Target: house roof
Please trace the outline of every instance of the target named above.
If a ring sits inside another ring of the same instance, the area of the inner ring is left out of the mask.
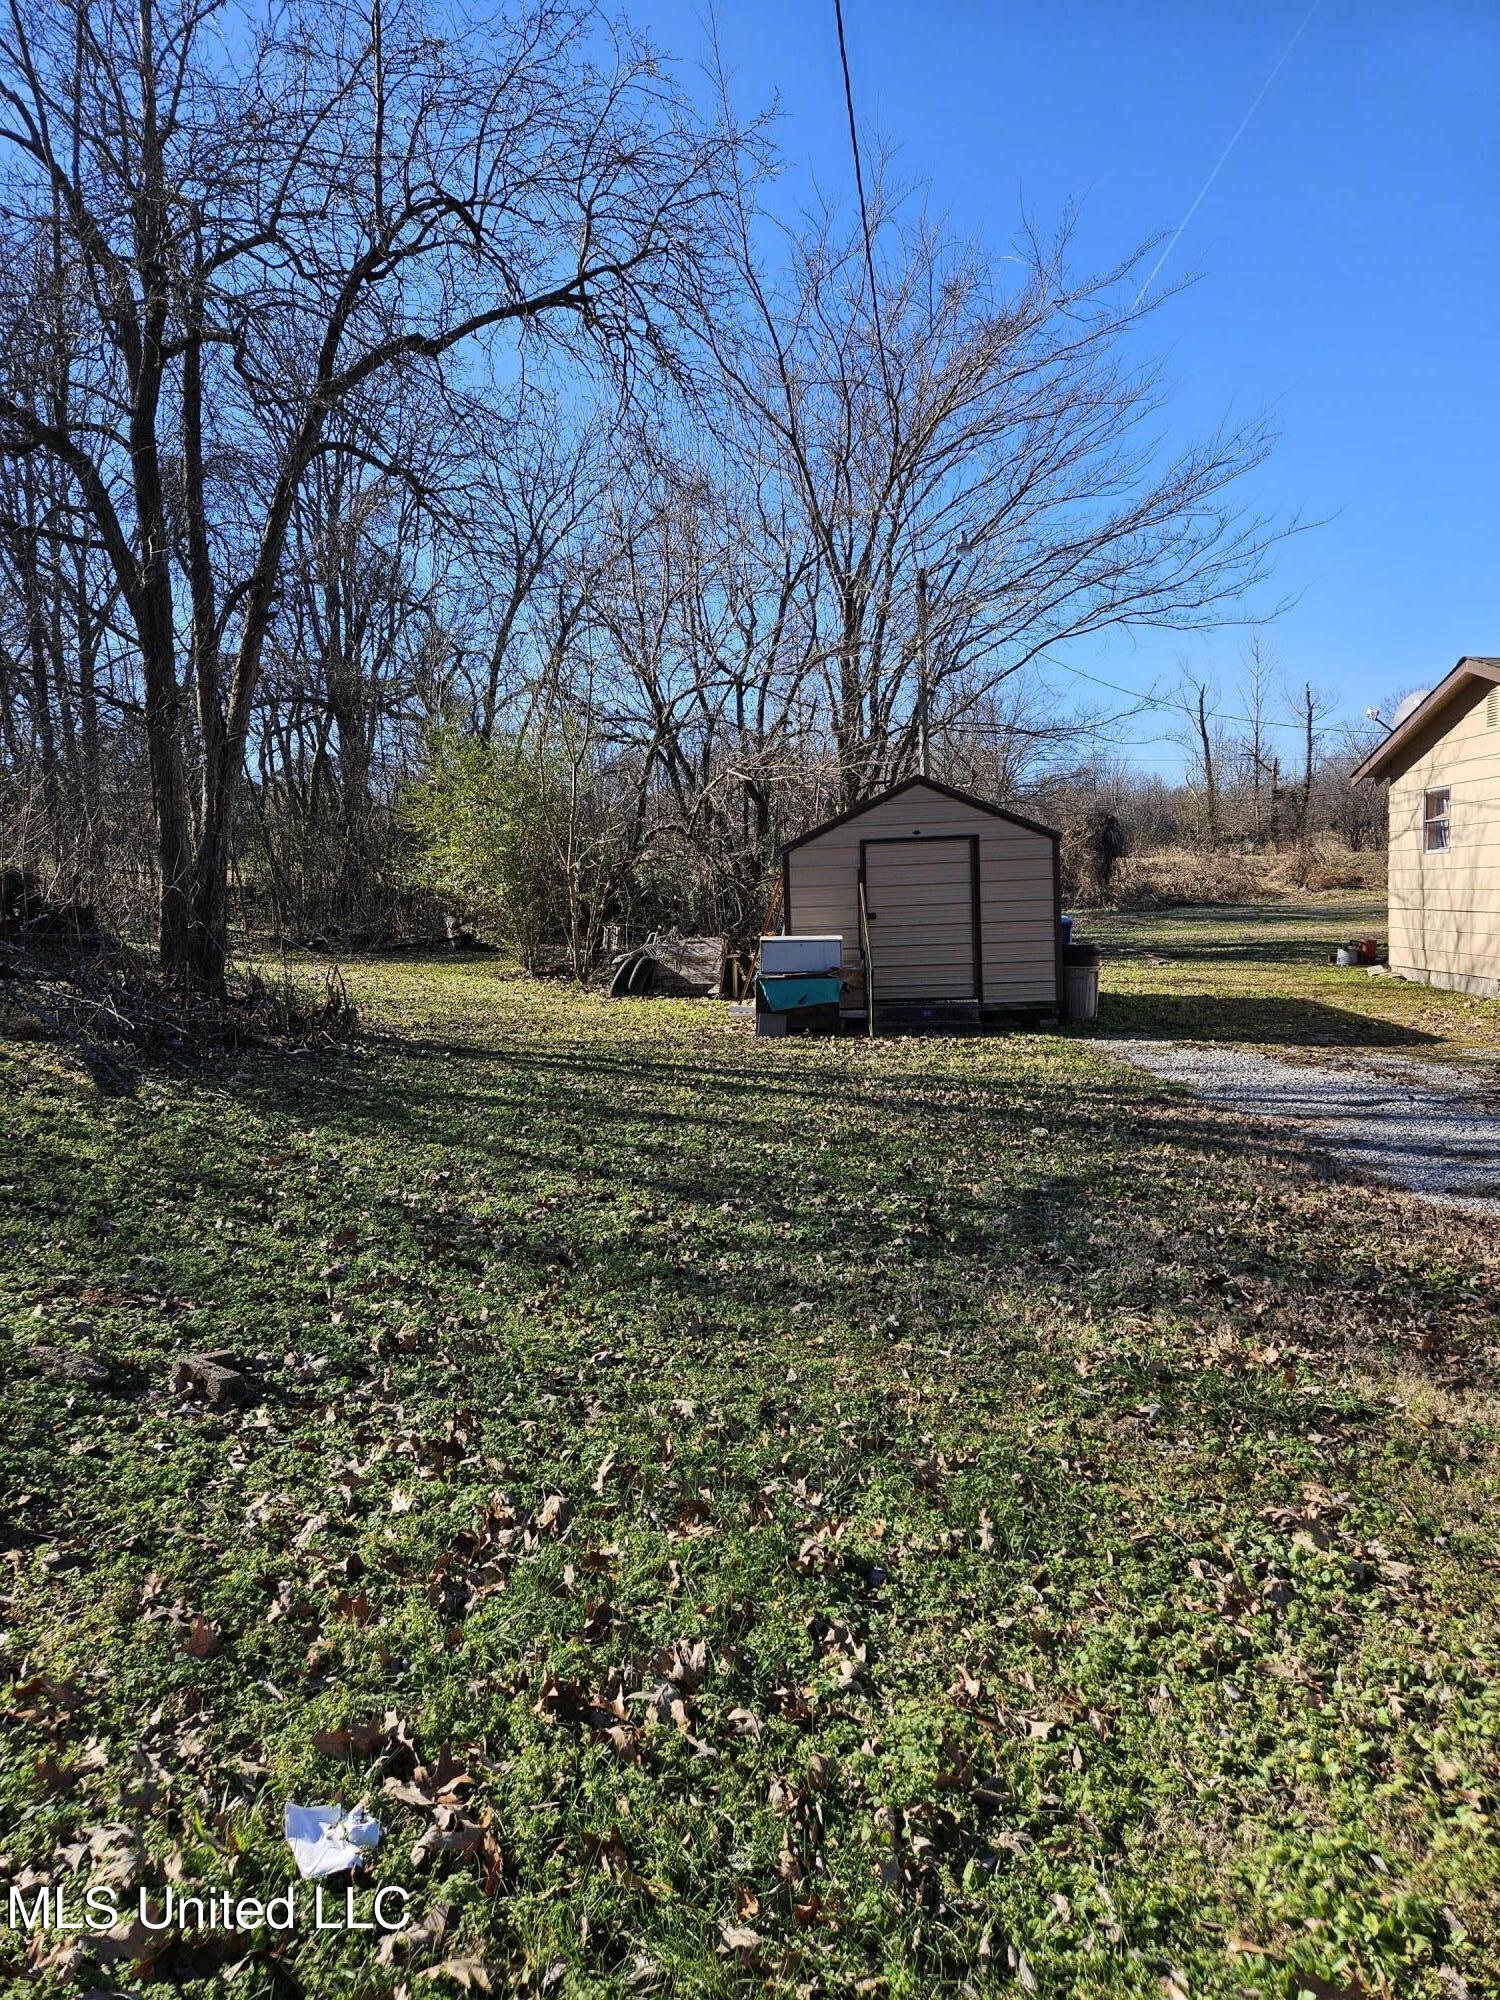
[[[780,851],[784,854],[918,786],[924,787],[946,798],[960,802],[988,815],[1055,841],[1061,838],[1059,831],[1042,823],[999,807],[975,795],[919,775],[915,775],[809,829],[800,835],[783,843]]]
[[[1442,717],[1465,692],[1477,684],[1490,685],[1500,684],[1500,656],[1463,656],[1454,667],[1361,763],[1351,776],[1351,785],[1387,776],[1409,747],[1429,726]]]

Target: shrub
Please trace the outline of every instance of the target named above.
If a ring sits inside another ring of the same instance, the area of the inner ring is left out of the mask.
[[[1115,813],[1101,804],[1093,803],[1082,808],[1065,824],[1062,849],[1062,869],[1069,897],[1084,904],[1101,905],[1111,902],[1118,866],[1129,850],[1124,825]]]
[[[412,881],[431,892],[485,935],[514,951],[529,970],[537,968],[546,945],[565,929],[565,892],[554,863],[556,823],[567,811],[566,795],[552,761],[515,739],[484,739],[446,721],[430,732],[424,775],[403,789],[398,812],[409,843],[408,870]]]

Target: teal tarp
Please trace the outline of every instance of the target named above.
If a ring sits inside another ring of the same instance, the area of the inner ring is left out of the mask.
[[[839,976],[762,976],[758,980],[760,990],[771,1012],[785,1013],[813,1006],[836,1004],[839,998],[842,984]]]

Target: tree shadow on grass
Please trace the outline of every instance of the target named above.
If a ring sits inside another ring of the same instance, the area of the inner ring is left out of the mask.
[[[1328,1161],[1278,1124],[1235,1121],[1152,1088],[1060,1077],[1039,1101],[1037,1081],[931,1073],[903,1097],[878,1077],[806,1072],[794,1107],[790,1079],[770,1098],[747,1090],[735,1064],[653,1055],[627,1064],[634,1079],[661,1092],[661,1102],[620,1100],[616,1061],[590,1052],[448,1046],[438,1062],[406,1063],[380,1074],[356,1064],[300,1073],[296,1118],[368,1140],[406,1133],[412,1143],[389,1188],[417,1169],[416,1148],[467,1155],[489,1185],[513,1188],[521,1201],[556,1181],[575,1187],[564,1208],[500,1219],[498,1257],[516,1288],[562,1280],[571,1295],[651,1297],[654,1308],[719,1322],[802,1295],[815,1265],[829,1306],[889,1279],[893,1298],[920,1283],[935,1323],[971,1297],[976,1283],[1026,1283],[1028,1274],[1108,1271],[1094,1306],[1149,1313],[1162,1305],[1190,1308],[1202,1295],[1207,1268],[1162,1252],[1163,1234],[1195,1227],[1181,1212],[1183,1176],[1248,1216],[1265,1180],[1323,1183],[1335,1177]],[[1234,1228],[1212,1248],[1212,1275],[1240,1270],[1261,1283],[1345,1300],[1351,1253],[1332,1212],[1315,1250],[1305,1234]],[[798,1144],[835,1093],[864,1129],[856,1147],[831,1161]],[[1433,1290],[1397,1257],[1390,1274],[1390,1311],[1422,1313]],[[451,1251],[455,1283],[498,1253],[460,1231]],[[639,1231],[612,1207],[621,1190],[637,1196],[652,1212]],[[681,1250],[711,1218],[711,1255],[684,1262]],[[250,1093],[277,1111],[274,1066],[266,1066]],[[1361,1257],[1369,1254],[1358,1191],[1350,1189]],[[423,1231],[392,1216],[387,1244]],[[445,1250],[430,1244],[424,1254],[431,1270],[449,1262]],[[683,1231],[663,1224],[680,1209]]]
[[[397,1259],[461,1293],[481,1271],[505,1267],[509,1285],[612,1299],[644,1289],[669,1316],[734,1319],[806,1288],[802,1264],[826,1270],[828,1306],[891,1279],[892,1298],[930,1288],[930,1318],[964,1307],[978,1274],[995,1283],[1068,1282],[1067,1269],[1113,1272],[1095,1305],[1138,1311],[1191,1302],[1204,1276],[1201,1265],[1180,1271],[1159,1251],[1164,1226],[1181,1229],[1182,1176],[1243,1203],[1252,1179],[1327,1180],[1329,1165],[1281,1125],[1237,1123],[1150,1085],[1023,1050],[978,1066],[970,1041],[948,1061],[934,1042],[919,1065],[862,1051],[763,1052],[737,1040],[542,1043],[499,1029],[493,1041],[382,1036],[355,1052],[242,1058],[232,1094],[258,1125],[194,1160],[200,1195],[227,1208],[263,1191],[263,1119],[319,1128],[367,1147],[360,1206]],[[1172,997],[1179,1034],[1193,1039],[1403,1045],[1433,1038],[1303,1001],[1240,1003],[1198,995]],[[1349,1260],[1337,1229],[1315,1251],[1254,1229],[1215,1251],[1214,1266],[1252,1270],[1260,1281],[1343,1295]],[[465,1160],[470,1185],[514,1193],[514,1202],[477,1201],[472,1213],[415,1199],[433,1167]],[[75,1174],[60,1134],[56,1156],[39,1137],[29,1175],[38,1209],[67,1213]],[[1162,1034],[1162,997],[1109,996],[1097,1033]],[[1429,1303],[1404,1270],[1393,1280],[1409,1311]],[[647,1206],[639,1228],[617,1205],[622,1193]],[[221,1078],[201,1113],[211,1125],[222,1116]],[[532,1208],[541,1191],[568,1189],[561,1207]],[[700,1244],[713,1255],[683,1260],[683,1244]]]
[[[1308,999],[1267,996],[1226,997],[1211,991],[1101,995],[1098,1019],[1084,1032],[1100,1036],[1315,1047],[1410,1048],[1437,1044],[1442,1037],[1404,1024]]]

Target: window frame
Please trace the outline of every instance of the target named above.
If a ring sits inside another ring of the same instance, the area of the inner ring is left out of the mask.
[[[1425,853],[1444,853],[1450,851],[1452,842],[1451,815],[1451,786],[1437,786],[1423,791],[1423,848]],[[1441,810],[1434,810],[1434,801],[1441,801]]]

